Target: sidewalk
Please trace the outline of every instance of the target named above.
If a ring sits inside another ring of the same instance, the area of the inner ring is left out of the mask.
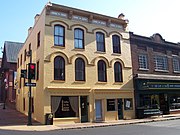
[[[77,129],[88,128],[103,127],[120,125],[135,124],[139,123],[143,123],[159,121],[164,121],[169,120],[180,119],[180,114],[165,115],[161,116],[156,116],[144,119],[140,119],[124,120],[115,121],[98,123],[82,123],[70,124],[52,125],[41,125],[40,123],[33,121],[32,124],[34,125],[30,126],[27,126],[27,116],[25,116],[21,113],[11,109],[7,108],[4,111],[0,105],[0,130],[10,130],[29,131],[43,131],[58,130]]]

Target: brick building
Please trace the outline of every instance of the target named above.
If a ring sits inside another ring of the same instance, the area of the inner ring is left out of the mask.
[[[155,34],[150,37],[146,37],[133,34],[135,33],[130,33],[131,50],[132,56],[133,73],[134,79],[135,95],[135,99],[136,111],[141,108],[148,109],[159,109],[164,113],[162,114],[177,113],[180,109],[180,44],[165,41],[160,34]]]
[[[17,56],[19,51],[23,45],[23,43],[13,42],[9,41],[5,41],[4,43],[4,47],[2,60],[1,71],[1,99],[7,104],[11,107],[15,108],[16,96],[16,90],[14,86],[15,84],[16,75],[17,67]]]

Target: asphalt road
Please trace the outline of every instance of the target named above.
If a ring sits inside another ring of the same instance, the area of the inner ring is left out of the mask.
[[[167,121],[155,122],[139,124],[129,125],[113,126],[109,127],[95,128],[77,129],[73,130],[59,130],[44,132],[39,132],[33,131],[31,132],[15,131],[0,130],[0,135],[180,135],[180,120],[171,120]]]

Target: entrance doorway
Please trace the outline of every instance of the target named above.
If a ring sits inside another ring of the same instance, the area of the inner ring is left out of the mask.
[[[159,94],[160,110],[164,113],[162,114],[169,114],[170,113],[169,108],[168,98],[167,94],[161,93],[163,94]]]
[[[123,119],[123,106],[122,99],[117,99],[118,105],[118,117],[119,121],[121,119]]]
[[[102,100],[95,100],[95,104],[96,116],[96,121],[102,121]]]
[[[81,105],[81,122],[88,122],[88,107],[87,96],[81,96],[80,99],[81,103],[80,101]]]

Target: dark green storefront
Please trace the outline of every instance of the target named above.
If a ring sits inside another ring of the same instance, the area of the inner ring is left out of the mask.
[[[140,109],[138,108],[149,109],[160,109],[160,110],[163,114],[167,114],[177,112],[179,111],[180,113],[180,81],[176,80],[167,80],[149,79],[135,78],[134,82],[135,88],[136,110]]]

